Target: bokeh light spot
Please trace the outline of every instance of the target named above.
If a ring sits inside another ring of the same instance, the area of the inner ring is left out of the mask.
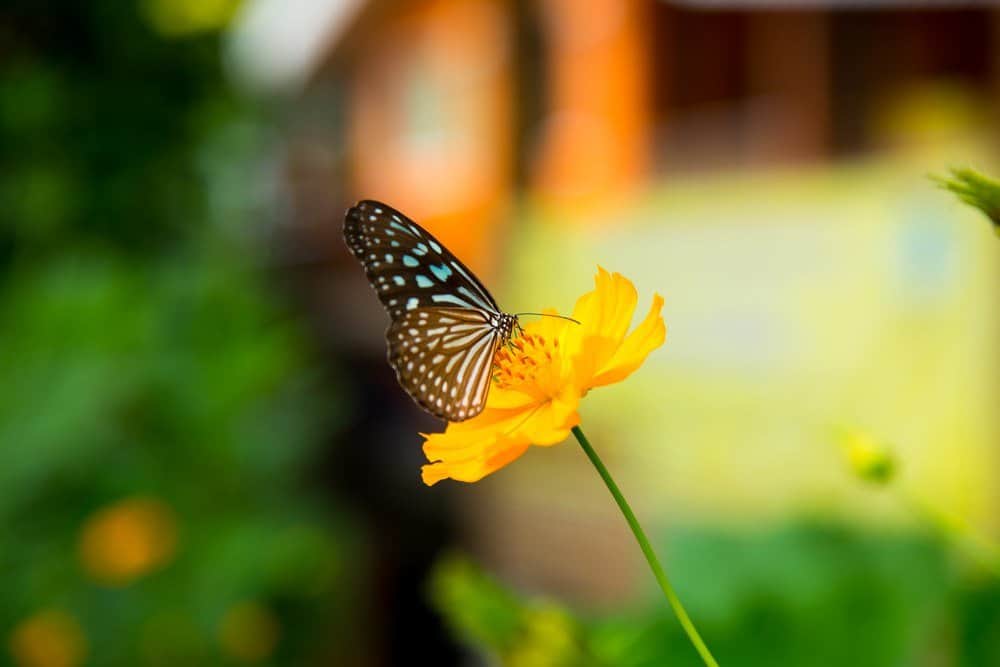
[[[172,511],[160,501],[143,498],[132,498],[124,500],[98,511],[86,521],[81,534],[79,552],[83,568],[95,581],[112,586],[124,586],[138,578],[166,565],[174,556],[177,539],[176,523]]]
[[[266,659],[272,655],[278,642],[280,634],[279,621],[273,612],[262,604],[255,602],[244,602],[233,606],[227,611],[222,620],[219,632],[219,639],[225,653],[233,658],[248,662],[257,662]]]
[[[15,664],[21,667],[74,667],[83,663],[86,652],[86,641],[82,630],[76,620],[67,613],[56,610],[45,610],[25,619],[14,628],[9,641],[9,648]]]
[[[219,30],[228,24],[241,4],[240,0],[145,0],[144,5],[145,14],[149,22],[156,31],[166,36],[181,36]]]

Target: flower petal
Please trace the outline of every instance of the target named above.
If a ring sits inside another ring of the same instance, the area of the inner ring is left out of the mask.
[[[529,415],[524,424],[515,432],[534,445],[547,446],[560,443],[568,437],[572,427],[580,424],[580,418],[577,412],[581,393],[575,386],[567,385],[560,391],[559,395],[544,404],[539,405],[533,413]]]
[[[537,398],[530,394],[514,389],[505,389],[497,387],[492,387],[487,397],[487,409],[505,410],[529,408],[533,403],[537,402]]]
[[[610,273],[598,266],[598,273],[595,277],[595,289],[579,298],[574,308],[573,317],[581,322],[583,335],[622,339],[626,333],[637,302],[637,292],[632,282],[618,273]]]
[[[474,437],[476,433],[508,428],[516,422],[511,421],[512,417],[522,413],[523,409],[495,409],[488,406],[478,415],[472,419],[461,422],[452,422],[447,425],[445,432],[454,435],[469,434],[465,437]],[[428,434],[420,434],[426,438]]]
[[[615,354],[631,322],[638,296],[634,285],[619,273],[609,273],[600,266],[595,279],[595,290],[584,295],[578,300],[573,312],[573,317],[582,323],[566,330],[566,353],[571,357],[577,383],[584,388],[592,386],[592,378]]]
[[[597,371],[591,381],[590,387],[601,386],[621,381],[641,366],[650,352],[662,345],[665,339],[666,329],[661,313],[664,300],[661,295],[655,293],[649,312],[643,321],[628,335],[615,352]]]
[[[432,463],[422,466],[422,478],[425,484],[430,485],[447,478],[465,482],[474,482],[510,463],[526,451],[530,444],[522,439],[499,434],[494,431],[486,430],[477,432],[478,438],[466,437],[472,432],[431,434],[424,443],[424,452]]]
[[[422,480],[426,485],[431,486],[444,479],[451,479],[463,482],[475,482],[492,473],[518,458],[528,449],[529,445],[525,444],[511,446],[501,450],[493,457],[484,460],[480,459],[458,462],[437,462],[423,465],[421,471]]]

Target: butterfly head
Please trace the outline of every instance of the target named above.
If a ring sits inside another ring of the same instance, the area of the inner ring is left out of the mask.
[[[517,315],[512,315],[504,313],[499,313],[497,321],[496,328],[504,343],[510,341],[515,330],[520,330],[520,327]]]

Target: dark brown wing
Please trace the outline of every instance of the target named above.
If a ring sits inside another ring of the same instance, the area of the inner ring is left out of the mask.
[[[350,249],[363,266],[369,281],[392,318],[396,319],[405,311],[420,308],[465,308],[486,310],[499,315],[500,310],[492,296],[471,271],[427,231],[398,211],[383,203],[366,200],[349,209],[345,215],[344,236]]]
[[[415,401],[435,416],[454,422],[467,420],[479,414],[485,405],[491,382],[494,357],[503,335],[488,314],[478,310],[454,308],[418,308],[404,313],[390,325],[387,334],[389,364],[395,369],[399,382]]]

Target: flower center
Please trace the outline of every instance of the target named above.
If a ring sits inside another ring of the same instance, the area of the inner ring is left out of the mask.
[[[493,382],[502,389],[522,387],[527,384],[538,385],[541,376],[546,377],[550,374],[554,359],[557,358],[559,343],[555,338],[546,338],[537,334],[525,333],[519,337],[509,342],[508,346],[498,350],[495,356]]]

